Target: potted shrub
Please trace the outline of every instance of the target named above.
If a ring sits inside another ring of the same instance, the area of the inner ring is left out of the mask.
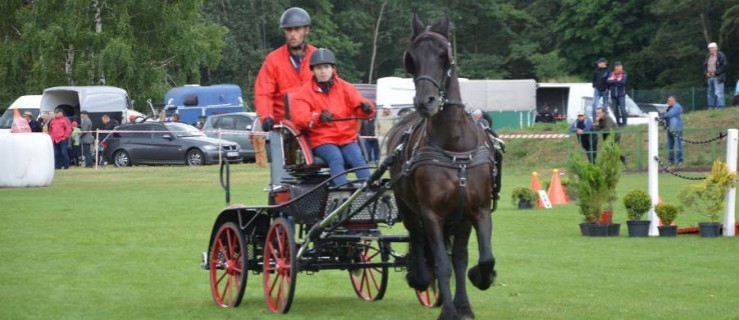
[[[609,236],[619,236],[620,224],[616,224],[612,222],[613,210],[613,205],[617,198],[616,188],[621,176],[621,171],[622,163],[620,159],[621,153],[619,145],[614,141],[615,133],[611,133],[607,138],[600,149],[599,147],[596,165],[603,175],[604,183],[604,192],[606,208],[601,214],[601,224],[608,224],[609,232]]]
[[[527,187],[517,186],[512,189],[511,194],[511,199],[513,206],[517,205],[519,209],[529,209],[533,207],[533,203],[538,200],[538,194],[534,191]]]
[[[713,165],[710,173],[705,179],[698,183],[682,188],[678,197],[684,209],[692,209],[705,216],[711,221],[699,223],[701,237],[717,237],[719,233],[721,214],[724,210],[726,194],[733,184],[736,177],[736,172],[729,172],[728,167],[721,160],[716,160]]]
[[[649,231],[650,221],[646,220],[641,220],[642,216],[650,209],[652,205],[651,198],[646,191],[639,189],[635,189],[627,192],[623,198],[623,202],[626,209],[628,218],[627,223],[628,231],[630,237],[647,237]]]
[[[572,180],[566,177],[565,177],[561,179],[561,182],[570,201],[574,201],[577,200],[577,195],[575,186],[573,185]]]
[[[660,237],[675,237],[677,233],[677,226],[671,225],[674,221],[676,217],[678,212],[678,208],[674,205],[665,202],[655,205],[655,211],[657,215],[661,220],[663,225],[658,227]]]
[[[577,190],[579,211],[583,216],[584,222],[580,224],[581,234],[585,236],[607,236],[609,226],[598,224],[600,214],[607,195],[605,189],[605,179],[600,169],[595,165],[590,163],[578,154],[572,154],[568,163],[569,170],[573,175],[572,183],[575,190]]]

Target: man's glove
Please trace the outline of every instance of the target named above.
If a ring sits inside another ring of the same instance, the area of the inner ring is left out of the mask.
[[[262,123],[262,127],[263,131],[268,132],[272,130],[274,126],[274,121],[272,117],[266,117]]]
[[[372,111],[372,106],[369,104],[365,102],[361,102],[360,106],[365,114],[370,114]]]
[[[326,110],[324,110],[319,116],[319,118],[320,122],[325,123],[327,123],[333,121],[333,114]]]

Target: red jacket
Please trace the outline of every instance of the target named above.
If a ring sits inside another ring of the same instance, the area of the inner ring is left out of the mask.
[[[316,83],[312,80],[304,85],[291,101],[291,117],[296,126],[302,131],[307,133],[311,148],[315,148],[323,144],[331,143],[340,146],[357,141],[359,120],[336,121],[325,123],[320,122],[319,117],[322,111],[327,110],[332,113],[334,119],[357,117],[365,118],[375,116],[375,107],[370,114],[365,114],[360,105],[361,102],[372,103],[363,97],[354,86],[334,75],[334,83],[328,94],[323,93]]]
[[[71,123],[66,117],[62,116],[63,117],[55,117],[50,123],[50,129],[49,133],[54,143],[58,143],[69,138],[72,132],[72,128]]]
[[[310,54],[317,49],[310,45],[306,45],[306,54],[301,63],[300,72],[296,71],[292,64],[289,51],[286,44],[268,54],[259,72],[255,81],[254,94],[254,102],[258,116],[262,119],[272,116],[276,123],[279,123],[285,116],[283,96],[288,93],[293,93],[299,90],[303,83],[308,82],[312,79],[313,75],[309,66]]]

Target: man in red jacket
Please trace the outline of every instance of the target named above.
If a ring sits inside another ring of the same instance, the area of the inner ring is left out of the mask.
[[[291,110],[292,119],[298,128],[305,132],[314,154],[324,160],[328,165],[332,176],[344,171],[347,164],[352,168],[367,166],[358,143],[358,119],[374,117],[375,109],[369,101],[363,97],[354,86],[338,77],[335,72],[336,59],[333,53],[328,49],[320,48],[313,53],[310,59],[310,66],[315,78],[305,84],[295,96]],[[371,174],[368,169],[362,169],[355,172],[359,179],[367,179]],[[347,181],[346,176],[342,175],[333,180],[333,185],[341,185]]]
[[[65,117],[62,109],[57,108],[55,112],[55,118],[51,120],[49,132],[52,139],[55,153],[55,168],[58,169],[64,168],[65,169],[69,169],[70,161],[68,147],[69,138],[72,132],[72,126],[70,121]]]
[[[310,32],[311,24],[311,19],[308,13],[300,8],[295,7],[285,10],[280,20],[280,26],[286,38],[286,44],[268,54],[256,78],[254,90],[254,102],[257,113],[262,123],[264,131],[271,131],[273,126],[285,118],[284,94],[295,92],[313,76],[308,66],[303,61],[308,58],[316,48],[305,43],[305,39]]]
[[[283,179],[288,178],[289,174],[283,169],[283,153],[280,149],[281,143],[277,143],[281,138],[278,132],[272,131],[273,127],[285,118],[286,113],[284,100],[287,94],[296,92],[306,82],[310,81],[312,74],[307,63],[303,63],[316,48],[305,43],[305,39],[310,32],[312,23],[309,14],[301,8],[293,7],[284,11],[280,19],[280,26],[286,38],[286,44],[268,54],[255,80],[254,93],[254,103],[263,131],[268,132],[268,147],[269,161],[273,163],[271,169],[271,185],[279,185]]]

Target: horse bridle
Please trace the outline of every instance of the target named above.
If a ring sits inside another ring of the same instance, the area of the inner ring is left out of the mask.
[[[441,82],[438,82],[432,77],[425,75],[416,76],[415,71],[409,67],[408,58],[409,54],[407,50],[404,54],[404,65],[407,72],[414,75],[414,84],[419,84],[417,83],[424,80],[431,82],[433,86],[437,88],[440,104],[442,107],[447,104],[463,105],[462,101],[450,100],[446,100],[446,89],[454,67],[456,63],[451,44],[444,35],[431,31],[424,31],[415,37],[410,45],[412,46],[423,38],[429,38],[440,41],[446,46],[448,62],[449,62],[449,67],[443,75]]]

